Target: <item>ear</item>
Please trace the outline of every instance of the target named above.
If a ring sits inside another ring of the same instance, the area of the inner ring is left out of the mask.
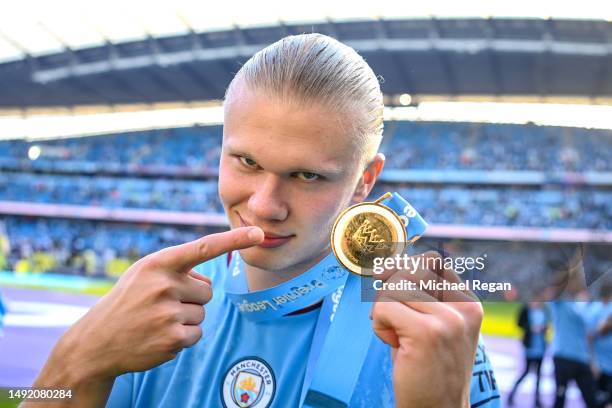
[[[385,156],[381,153],[377,153],[372,161],[368,164],[359,180],[352,198],[351,200],[351,204],[362,203],[369,194],[383,169],[385,161]]]

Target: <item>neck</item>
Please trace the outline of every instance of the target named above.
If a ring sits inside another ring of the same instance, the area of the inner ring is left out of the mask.
[[[245,270],[248,286],[250,292],[264,290],[279,285],[300,275],[314,266],[327,256],[330,252],[330,248],[326,247],[320,254],[308,260],[281,270],[271,271],[255,267],[245,263]]]

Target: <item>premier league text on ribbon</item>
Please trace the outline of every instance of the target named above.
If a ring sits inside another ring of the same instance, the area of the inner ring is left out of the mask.
[[[326,283],[316,279],[301,286],[295,287],[291,287],[288,291],[277,296],[273,296],[270,300],[265,299],[255,302],[249,302],[245,300],[237,304],[240,311],[243,312],[250,312],[264,310],[268,308],[275,310],[282,307],[286,303],[294,302],[301,297],[319,288],[323,288],[327,287]]]

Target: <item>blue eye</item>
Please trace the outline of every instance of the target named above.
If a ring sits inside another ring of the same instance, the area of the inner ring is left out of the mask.
[[[253,160],[247,157],[241,156],[240,155],[239,159],[241,162],[243,164],[248,167],[252,167],[251,168],[257,167],[257,163]]]
[[[316,180],[320,178],[320,175],[310,172],[297,172],[299,173],[295,173],[297,178],[298,178],[305,181],[312,181]]]

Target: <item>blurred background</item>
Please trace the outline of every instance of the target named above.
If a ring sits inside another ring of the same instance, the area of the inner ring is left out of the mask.
[[[91,306],[135,260],[150,252],[228,228],[216,190],[223,118],[221,98],[235,71],[256,51],[289,34],[324,32],[355,48],[380,76],[387,109],[382,150],[388,162],[373,196],[399,190],[431,225],[420,246],[441,248],[455,256],[487,256],[484,279],[513,281],[515,288],[493,303],[484,296],[486,315],[482,331],[504,399],[523,368],[523,352],[517,322],[521,287],[533,287],[546,278],[546,264],[559,249],[579,244],[585,249],[583,263],[586,282],[593,297],[612,269],[612,3],[596,1],[568,2],[430,1],[419,4],[384,1],[361,5],[346,1],[272,2],[207,3],[192,1],[152,2],[128,1],[27,1],[12,4],[0,14],[0,297],[5,305],[0,307],[0,388],[29,386],[59,335]],[[551,406],[555,388],[552,363],[547,353],[542,368],[541,392],[544,405]],[[515,406],[533,406],[534,378],[528,376],[514,398]],[[566,406],[584,407],[577,388],[569,388]]]

